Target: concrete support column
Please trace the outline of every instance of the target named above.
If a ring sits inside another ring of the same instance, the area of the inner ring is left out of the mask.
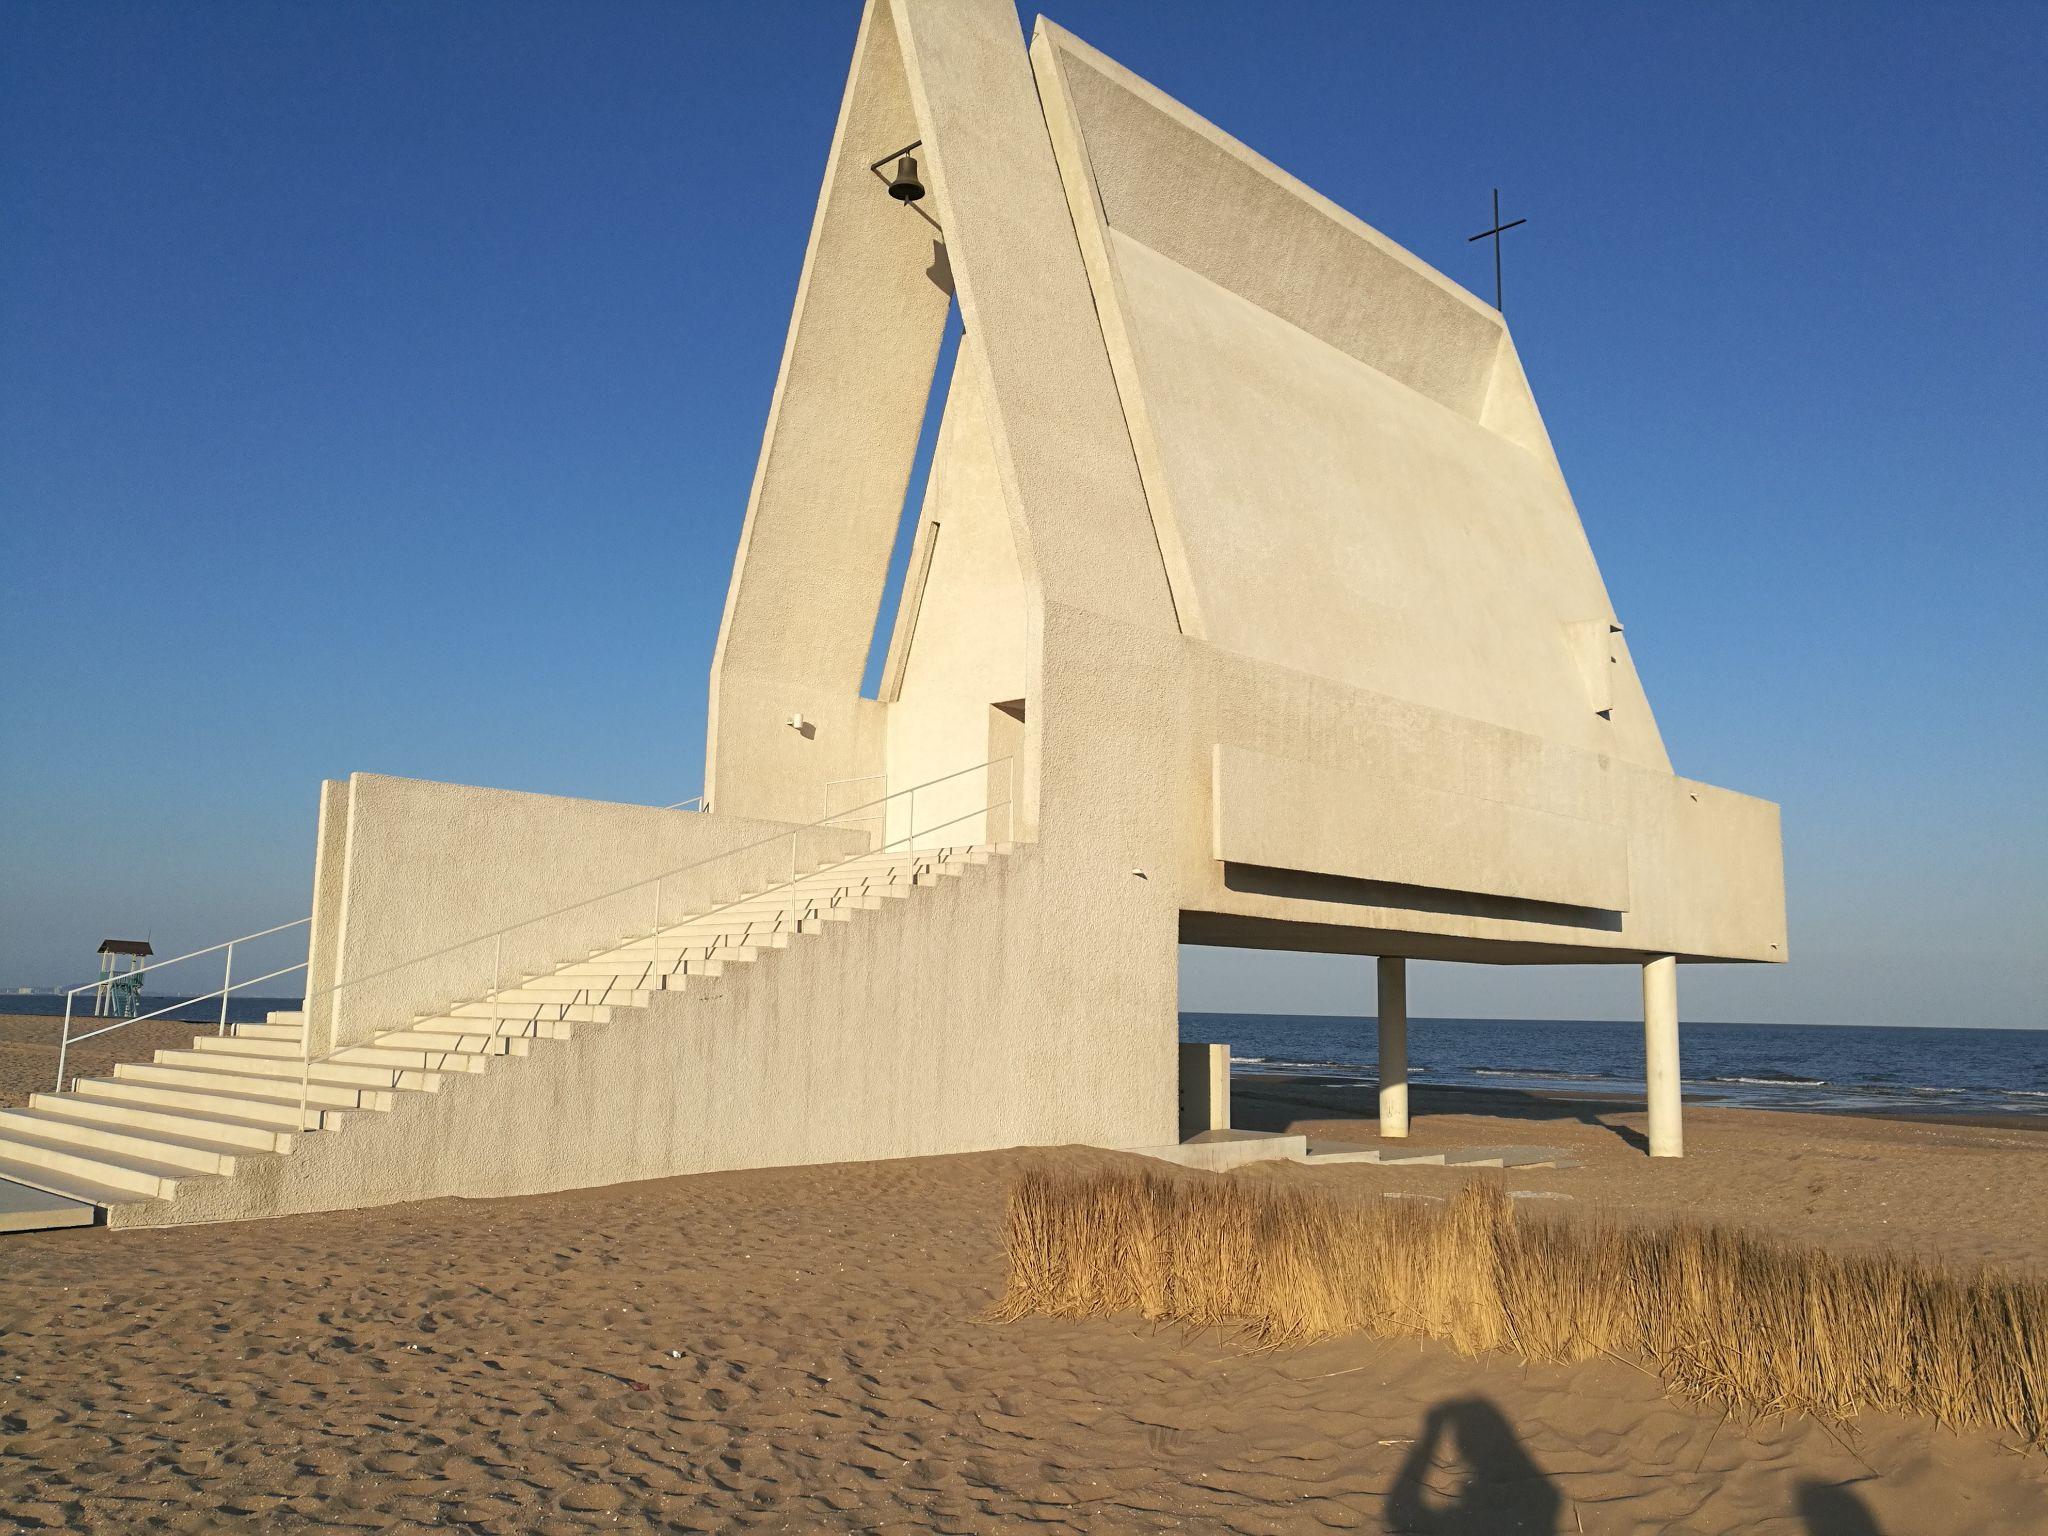
[[[1409,1130],[1407,1043],[1407,1007],[1405,958],[1382,956],[1377,961],[1377,1000],[1380,1136],[1405,1139]]]
[[[1677,994],[1677,963],[1674,956],[1662,956],[1643,964],[1643,977],[1649,1152],[1652,1157],[1682,1157],[1683,1145]]]

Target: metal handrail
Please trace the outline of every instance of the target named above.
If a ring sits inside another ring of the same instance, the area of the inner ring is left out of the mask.
[[[209,1000],[216,996],[222,1000],[217,1033],[224,1034],[227,1022],[228,995],[236,985],[231,975],[235,946],[310,924],[311,915],[126,971],[123,976],[136,976],[225,949],[223,985],[218,991],[187,998],[145,1014],[127,1018],[75,1038],[81,1042]],[[104,978],[66,990],[55,1086],[61,1093],[69,1046],[75,1042],[71,1030],[75,1001],[79,993],[96,990],[106,982]],[[308,961],[261,977],[244,980],[240,985],[247,986],[306,968]]]
[[[706,798],[700,794],[660,808],[667,810],[691,810],[702,811]]]

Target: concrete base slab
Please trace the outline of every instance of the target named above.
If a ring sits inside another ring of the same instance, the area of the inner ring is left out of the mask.
[[[1254,1131],[1210,1130],[1178,1144],[1127,1149],[1140,1155],[1206,1171],[1223,1171],[1255,1162],[1281,1160],[1305,1160],[1308,1148],[1306,1136]]]
[[[1523,1168],[1572,1168],[1580,1165],[1558,1149],[1530,1146],[1504,1146],[1452,1149],[1431,1149],[1383,1148],[1321,1138],[1309,1141],[1305,1153],[1299,1160],[1314,1166],[1348,1163],[1369,1163],[1388,1166],[1437,1166]]]
[[[31,1231],[92,1225],[97,1213],[94,1206],[6,1180],[0,1180],[0,1232]]]

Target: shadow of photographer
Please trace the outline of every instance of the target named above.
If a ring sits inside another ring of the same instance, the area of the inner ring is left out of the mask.
[[[1493,1403],[1480,1397],[1438,1403],[1425,1414],[1422,1430],[1399,1471],[1386,1504],[1389,1531],[1404,1536],[1505,1536],[1509,1533],[1555,1533],[1563,1496],[1527,1453],[1507,1419]],[[1456,1487],[1442,1491],[1428,1480],[1436,1468],[1456,1469]]]

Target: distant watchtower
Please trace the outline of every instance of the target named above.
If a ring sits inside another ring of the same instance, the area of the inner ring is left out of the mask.
[[[147,958],[154,953],[149,942],[107,938],[99,946],[100,972],[94,995],[96,1016],[130,1018],[138,1014],[142,983],[141,971]]]

